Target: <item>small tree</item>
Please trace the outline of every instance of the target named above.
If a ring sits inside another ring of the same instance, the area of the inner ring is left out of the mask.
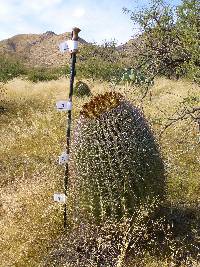
[[[175,9],[169,5],[165,4],[163,0],[152,0],[150,6],[135,12],[125,9],[123,11],[131,14],[131,20],[140,27],[140,32],[137,41],[132,44],[136,46],[137,60],[136,66],[147,70],[152,75],[163,74],[169,77],[175,76],[179,77],[183,75],[195,79],[199,70],[199,31],[199,2],[195,0],[182,0],[182,3]]]
[[[119,51],[117,50],[115,41],[110,41],[112,42],[106,42],[102,45],[90,44],[87,45],[82,47],[79,58],[80,58],[80,62],[78,64],[77,69],[78,69],[77,73],[79,74],[80,78],[84,77],[84,78],[103,80],[110,82],[111,82],[118,79],[119,81],[121,78],[122,71],[123,69],[122,64],[119,60]]]
[[[200,56],[199,58],[200,52],[200,2],[197,0],[183,0],[181,5],[177,7],[176,12],[177,16],[177,20],[176,24],[177,28],[177,34],[179,38],[182,45],[182,48],[185,52],[185,58],[182,70],[189,78],[193,78],[196,82],[200,82]]]

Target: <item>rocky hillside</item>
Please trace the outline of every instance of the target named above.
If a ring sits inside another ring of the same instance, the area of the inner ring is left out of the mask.
[[[0,53],[10,55],[15,57],[23,61],[27,66],[42,67],[56,67],[64,65],[67,61],[68,63],[69,55],[65,53],[65,54],[60,53],[58,46],[60,42],[61,42],[70,38],[70,33],[64,33],[58,35],[50,31],[45,32],[47,33],[39,34],[21,34],[5,40],[0,41]],[[80,44],[86,44],[87,42],[80,37]]]

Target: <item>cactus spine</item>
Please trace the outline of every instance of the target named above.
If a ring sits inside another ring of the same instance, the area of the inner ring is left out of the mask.
[[[111,218],[119,219],[126,214],[131,215],[134,211],[137,205],[142,202],[152,201],[156,198],[159,199],[163,198],[165,184],[163,163],[154,137],[147,123],[140,110],[124,99],[119,93],[107,92],[107,93],[93,97],[91,101],[83,106],[79,120],[75,131],[73,149],[75,167],[79,186],[79,193],[80,200],[86,210],[90,214],[92,219],[99,221],[107,218]]]

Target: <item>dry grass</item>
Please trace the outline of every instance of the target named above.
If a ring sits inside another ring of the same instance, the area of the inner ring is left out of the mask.
[[[67,90],[69,82],[64,79],[57,81],[35,84],[16,79],[7,84],[7,95],[2,104],[5,109],[0,114],[1,123],[0,127],[1,145],[0,164],[1,168],[0,179],[0,252],[0,267],[15,266],[19,267],[26,266],[42,266],[42,260],[52,246],[52,242],[62,233],[62,207],[53,201],[53,192],[62,192],[63,168],[57,165],[57,156],[62,152],[65,142],[65,134],[66,118],[64,113],[60,113],[55,110],[55,100],[65,99],[68,94]],[[189,206],[199,205],[200,200],[199,163],[199,133],[196,124],[189,119],[178,122],[164,132],[160,141],[168,173],[168,200],[172,203],[185,203]],[[142,102],[137,88],[125,87],[114,88],[138,106],[142,107],[156,134],[158,136],[168,118],[180,107],[183,100],[189,96],[198,96],[200,88],[196,85],[185,81],[176,82],[165,79],[158,79],[152,91],[151,102],[148,95]],[[168,260],[159,260],[147,254],[143,260],[132,260],[128,266],[140,266],[151,267],[170,266]],[[109,84],[99,83],[90,83],[92,94],[102,93],[110,89]],[[74,118],[77,118],[83,104],[87,101],[87,97],[83,99],[74,98]],[[199,266],[195,262],[193,266]]]

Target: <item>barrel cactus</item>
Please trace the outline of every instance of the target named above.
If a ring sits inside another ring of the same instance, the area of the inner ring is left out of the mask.
[[[109,92],[94,97],[83,106],[74,134],[73,149],[73,155],[76,173],[77,190],[77,194],[83,210],[88,214],[92,215],[92,219],[99,221],[109,218],[119,219],[126,215],[130,215],[134,213],[136,207],[142,203],[152,202],[156,199],[163,199],[165,187],[164,168],[157,144],[148,124],[139,109],[123,98],[120,93]]]
[[[74,95],[78,97],[90,96],[91,94],[91,92],[89,86],[85,83],[81,81],[78,81],[75,86],[74,89]]]

